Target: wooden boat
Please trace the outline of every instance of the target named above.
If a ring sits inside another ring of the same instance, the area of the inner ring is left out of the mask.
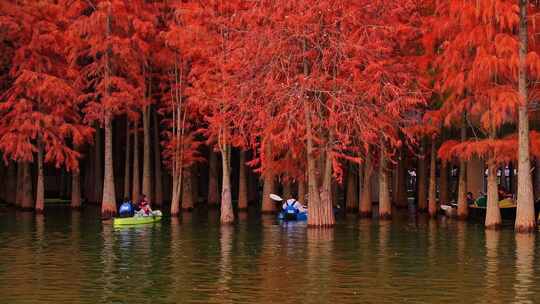
[[[515,220],[516,216],[517,206],[514,202],[508,199],[499,201],[499,208],[501,215],[502,220]],[[487,207],[485,206],[473,204],[468,206],[469,214],[470,219],[482,220],[486,220],[485,219]],[[534,206],[535,210],[535,218],[537,217],[540,210],[540,201],[537,201]]]

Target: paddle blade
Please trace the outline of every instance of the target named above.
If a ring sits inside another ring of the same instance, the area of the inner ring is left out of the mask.
[[[272,200],[282,202],[280,201],[284,201],[282,200],[284,199],[279,196],[275,194],[271,194],[269,195]]]

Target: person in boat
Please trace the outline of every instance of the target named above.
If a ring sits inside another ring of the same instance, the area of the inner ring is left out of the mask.
[[[122,217],[132,217],[134,213],[134,209],[131,201],[126,197],[121,205],[119,209],[119,216]]]
[[[151,214],[152,212],[151,207],[150,209],[150,204],[146,196],[147,195],[142,195],[141,201],[140,201],[139,205],[140,211],[139,211],[142,215],[147,216]]]
[[[467,192],[466,197],[467,205],[475,204],[473,203],[475,202],[472,192]]]
[[[283,203],[282,208],[286,213],[290,213],[288,212],[291,211],[295,213],[301,213],[306,212],[306,209],[301,203],[294,199],[288,199]]]

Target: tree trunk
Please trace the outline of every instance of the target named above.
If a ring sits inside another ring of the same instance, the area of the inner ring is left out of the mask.
[[[10,162],[8,166],[7,172],[6,191],[7,189],[6,198],[7,202],[14,205],[16,204],[17,184],[17,167],[15,162],[11,161]]]
[[[445,204],[449,203],[449,196],[448,175],[448,165],[446,161],[442,160],[441,159],[440,176],[440,180],[439,199],[439,203],[441,204]]]
[[[397,173],[396,171],[397,176],[395,180],[397,184],[396,187],[397,190],[395,203],[398,208],[407,208],[408,204],[407,198],[406,179],[405,172],[406,162],[404,149],[402,148],[400,151],[400,155],[397,166]]]
[[[133,156],[133,170],[132,193],[132,199],[134,203],[138,203],[140,199],[140,184],[139,161],[139,137],[138,122],[134,122],[134,133]]]
[[[17,169],[16,178],[16,189],[15,206],[19,208],[22,206],[23,189],[22,184],[23,186],[23,166],[22,162],[17,162],[16,171]]]
[[[320,210],[319,212],[320,218],[315,220],[320,224],[316,225],[312,225],[310,226],[330,227],[335,225],[335,219],[333,209],[333,203],[335,199],[332,192],[332,160],[330,154],[330,150],[327,146],[324,157],[323,180],[322,188],[320,192]],[[331,135],[329,141],[332,142]],[[311,211],[313,207],[310,206]],[[335,191],[337,192],[337,188]]]
[[[36,193],[35,209],[36,213],[43,213],[44,209],[45,192],[44,191],[44,180],[43,157],[43,145],[38,138],[38,150],[37,157],[38,173]]]
[[[190,211],[193,210],[194,204],[193,197],[194,199],[193,186],[192,169],[190,168],[185,168],[183,171],[182,197],[182,210],[186,211]]]
[[[21,163],[21,181],[20,192],[21,190],[20,199],[20,207],[22,210],[31,211],[34,209],[34,203],[32,189],[32,178],[30,170],[30,164],[26,162]]]
[[[221,146],[223,174],[222,179],[221,211],[220,220],[221,224],[232,224],[234,221],[234,216],[232,204],[231,190],[230,173],[230,146],[227,144],[222,144]]]
[[[435,140],[433,139],[431,140],[430,163],[430,174],[429,181],[428,204],[428,212],[431,217],[437,217],[438,205],[436,198],[437,193],[436,192],[436,147]]]
[[[113,148],[112,127],[110,113],[106,113],[105,124],[105,158],[103,198],[102,201],[101,213],[103,218],[110,218],[116,214],[116,201],[113,165]]]
[[[459,171],[458,194],[458,207],[457,214],[458,218],[463,220],[468,217],[468,205],[466,195],[466,179],[467,175],[466,168],[466,160],[460,160],[459,164]],[[461,127],[461,141],[464,142],[467,136],[466,127],[466,117],[464,113],[463,117],[463,121]]]
[[[171,204],[171,216],[176,216],[180,213],[181,193],[183,170],[184,170],[180,165],[176,164],[175,165],[177,168],[173,174]]]
[[[519,0],[520,19],[519,26],[519,91],[520,99],[518,129],[518,178],[517,201],[517,207],[515,225],[516,232],[534,232],[536,227],[536,222],[534,210],[534,203],[530,170],[529,132],[528,109],[527,111],[528,103],[527,72],[526,59],[528,51],[528,37],[527,10],[528,0]]]
[[[70,205],[72,209],[80,209],[81,207],[81,199],[80,178],[80,172],[78,169],[72,171],[72,176],[71,197],[71,205]]]
[[[276,193],[276,185],[275,176],[272,170],[268,169],[263,172],[263,190],[262,207],[261,211],[264,213],[270,213],[275,212],[275,202],[270,198],[270,194]],[[268,159],[271,157],[272,149],[271,144],[265,143],[265,158]]]
[[[488,175],[487,208],[486,212],[485,225],[486,229],[498,229],[501,224],[501,217],[499,208],[498,204],[499,198],[498,199],[497,178],[497,165],[493,159],[488,162]]]
[[[142,193],[147,197],[150,202],[153,202],[152,191],[152,183],[151,160],[151,146],[150,137],[151,139],[150,130],[150,109],[148,106],[143,109],[143,146],[143,170]]]
[[[218,166],[217,161],[218,161],[216,152],[210,151],[209,162],[209,167],[208,190],[208,194],[207,201],[208,205],[212,206],[216,206],[219,200],[218,187]]]
[[[388,175],[386,165],[386,158],[385,151],[381,149],[379,169],[379,218],[383,220],[385,219],[389,219],[392,217],[391,208],[390,196],[389,189]]]
[[[425,212],[427,208],[427,191],[426,187],[428,183],[427,178],[426,157],[426,153],[425,140],[422,140],[421,147],[420,156],[418,159],[418,177],[417,184],[418,182],[417,188],[418,194],[418,212]]]
[[[129,121],[126,117],[126,143],[125,150],[124,181],[124,188],[123,195],[124,199],[129,198],[130,196],[130,185],[131,181],[130,174],[130,156],[131,158],[130,151],[130,126]]]
[[[306,183],[304,179],[298,181],[298,190],[297,201],[298,201],[303,204],[306,204]]]
[[[156,112],[154,109],[153,113],[154,133],[154,167],[155,179],[154,204],[157,206],[162,206],[163,202],[163,187],[162,168],[161,159],[160,142],[160,138],[158,117]]]
[[[364,164],[363,181],[359,211],[359,216],[364,218],[368,218],[372,217],[372,212],[371,189],[371,179],[372,171],[371,156],[367,155]]]
[[[246,151],[240,151],[239,172],[239,181],[238,204],[238,210],[246,210],[248,207],[248,185],[247,174],[248,174],[246,166]]]
[[[317,160],[314,154],[314,150],[311,125],[311,115],[309,105],[305,103],[304,108],[306,123],[307,151],[308,177],[307,181],[308,187],[308,195],[309,207],[308,226],[321,226],[321,200],[319,190],[317,173],[316,166]]]
[[[90,189],[93,193],[93,202],[97,204],[99,201],[103,193],[103,186],[104,188],[103,181],[104,176],[103,173],[104,166],[103,159],[103,150],[101,129],[97,127],[95,134],[95,151],[94,149],[95,154],[94,173],[95,171],[94,180],[92,183],[93,187]]]
[[[536,157],[538,158],[535,158],[534,180],[534,188],[533,186],[535,202],[539,200],[540,200],[540,158]]]
[[[349,164],[347,176],[346,203],[346,207],[347,211],[358,211],[358,192],[359,194],[358,188],[357,175],[355,174],[356,168],[356,164]]]

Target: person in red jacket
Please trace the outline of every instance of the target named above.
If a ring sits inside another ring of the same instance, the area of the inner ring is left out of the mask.
[[[151,210],[149,202],[146,196],[147,195],[142,195],[142,196],[141,200],[139,204],[140,210],[143,214],[144,215],[150,215],[152,211]]]

